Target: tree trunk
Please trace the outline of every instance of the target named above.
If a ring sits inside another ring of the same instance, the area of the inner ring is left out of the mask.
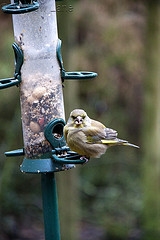
[[[160,12],[160,6],[158,0],[156,1],[148,1],[147,6],[147,26],[146,37],[146,65],[147,73],[144,85],[144,92],[145,96],[144,101],[144,110],[143,135],[144,151],[143,160],[143,177],[144,199],[143,221],[144,233],[144,240],[156,240],[160,239],[160,144],[160,80],[159,78],[160,74],[160,54],[159,50],[160,44],[160,20],[159,16]]]

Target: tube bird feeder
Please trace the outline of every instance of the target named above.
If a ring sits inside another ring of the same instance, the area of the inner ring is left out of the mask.
[[[6,156],[19,156],[23,155],[24,159],[20,167],[22,172],[31,173],[41,173],[43,206],[45,232],[45,240],[59,240],[60,236],[56,184],[54,173],[73,168],[77,164],[81,164],[85,162],[78,154],[70,151],[65,142],[63,134],[63,128],[65,124],[64,108],[62,86],[62,82],[67,79],[88,79],[98,76],[93,72],[66,72],[63,65],[61,50],[61,40],[58,39],[57,25],[56,6],[55,0],[41,0],[37,1],[31,0],[11,0],[11,4],[2,7],[3,12],[12,14],[15,43],[13,44],[13,48],[15,55],[15,67],[14,78],[0,79],[0,89],[8,88],[15,85],[19,87],[20,93],[21,113],[24,147],[21,149],[10,151],[5,153]]]

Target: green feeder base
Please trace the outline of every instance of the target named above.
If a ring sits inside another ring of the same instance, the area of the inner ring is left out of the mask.
[[[45,159],[30,159],[24,158],[24,159],[21,165],[20,164],[20,169],[22,172],[29,173],[43,173],[56,172],[61,171],[68,170],[75,167],[75,165],[73,164],[63,164],[57,163],[52,159],[51,158]]]

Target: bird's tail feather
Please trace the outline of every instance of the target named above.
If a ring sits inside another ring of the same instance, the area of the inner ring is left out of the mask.
[[[127,143],[123,143],[122,145],[131,146],[131,147],[140,148],[140,147],[134,144],[132,144],[128,142]]]
[[[107,139],[109,140],[105,139],[103,139],[100,141],[104,144],[111,145],[109,146],[120,145],[130,146],[133,147],[138,148],[140,147],[134,144],[132,144],[125,140],[120,139],[116,138],[118,139]]]

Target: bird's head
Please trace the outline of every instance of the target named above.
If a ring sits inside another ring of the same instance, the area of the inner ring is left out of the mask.
[[[90,119],[87,115],[85,111],[81,109],[77,109],[73,110],[70,114],[70,116],[68,122],[69,123],[73,125],[73,126],[77,128],[81,128],[89,125],[90,123]]]

